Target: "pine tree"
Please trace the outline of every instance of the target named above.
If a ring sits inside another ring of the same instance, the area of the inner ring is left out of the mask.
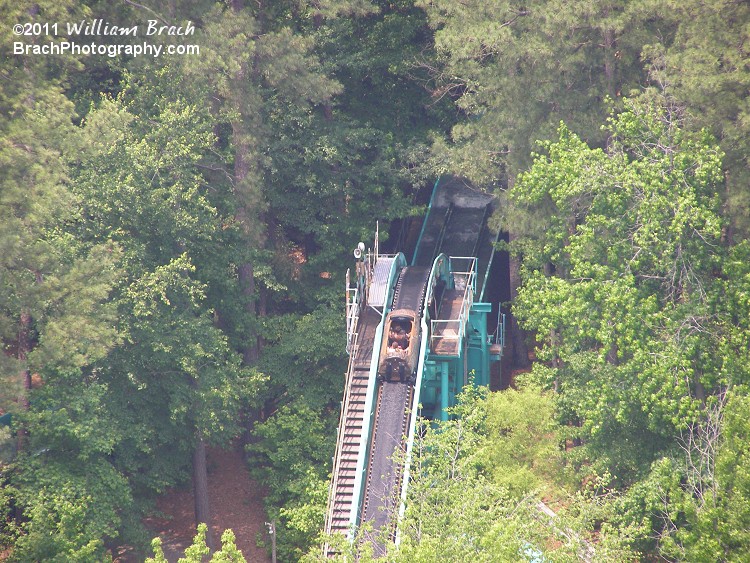
[[[688,109],[692,121],[691,126],[696,129],[707,128],[718,138],[726,155],[724,165],[727,170],[726,192],[723,196],[732,221],[730,235],[746,239],[750,218],[750,194],[747,189],[750,166],[750,153],[747,96],[750,74],[746,64],[748,53],[748,34],[747,25],[750,20],[750,6],[743,2],[716,0],[709,2],[665,2],[665,13],[670,13],[678,24],[673,41],[662,41],[647,51],[654,79]]]

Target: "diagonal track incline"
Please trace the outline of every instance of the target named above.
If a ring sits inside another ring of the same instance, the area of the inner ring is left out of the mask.
[[[327,525],[327,533],[348,533],[352,512],[358,508],[358,499],[354,499],[354,487],[358,457],[362,454],[362,437],[365,412],[365,402],[376,328],[381,319],[380,315],[369,307],[364,309],[359,321],[357,347],[352,357],[348,372],[336,453],[331,497]]]

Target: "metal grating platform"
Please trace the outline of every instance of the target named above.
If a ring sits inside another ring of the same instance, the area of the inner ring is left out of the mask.
[[[396,258],[394,257],[379,257],[374,267],[372,275],[372,279],[368,294],[368,304],[373,307],[380,308],[384,307],[386,298],[388,291],[388,282],[392,264]]]
[[[460,327],[458,323],[463,302],[463,291],[450,290],[446,292],[443,297],[438,318],[432,335],[431,350],[433,354],[445,356],[459,356],[460,332]]]

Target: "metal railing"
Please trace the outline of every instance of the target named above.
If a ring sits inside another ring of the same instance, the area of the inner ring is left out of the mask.
[[[457,348],[464,337],[470,311],[474,301],[476,278],[476,257],[450,257],[451,265],[451,272],[457,289],[463,289],[462,303],[458,318],[441,320],[431,320],[431,347],[434,351],[440,342],[449,341],[455,341]],[[462,269],[457,269],[457,265],[465,265]]]
[[[505,339],[506,319],[506,315],[500,311],[498,311],[498,318],[496,330],[494,336],[490,334],[490,344],[499,344],[504,350],[505,346]]]
[[[398,514],[398,523],[402,522],[405,512],[410,476],[413,447],[416,434],[417,426],[416,422],[419,415],[421,387],[422,385],[428,346],[428,336],[426,330],[426,319],[429,314],[425,311],[422,316],[421,320],[422,334],[420,345],[420,350],[419,361],[417,369],[417,379],[415,383],[412,398],[409,415],[410,419],[407,434],[406,453],[404,461],[404,469],[401,484],[400,498]],[[401,537],[401,528],[397,525],[396,532],[395,543],[400,545]],[[436,273],[433,270],[433,279]]]
[[[359,319],[361,298],[358,287],[350,287],[350,273],[347,269],[346,280],[347,287],[346,290],[346,319],[347,341],[346,347],[347,353],[352,354],[352,342],[356,335],[356,329]]]

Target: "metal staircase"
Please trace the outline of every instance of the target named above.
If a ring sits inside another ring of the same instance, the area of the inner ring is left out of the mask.
[[[366,399],[373,348],[372,342],[376,327],[382,318],[374,310],[367,308],[360,313],[358,330],[354,338],[347,373],[344,399],[342,403],[336,454],[334,460],[333,481],[329,498],[329,515],[326,532],[330,534],[340,532],[348,535],[352,512],[356,509],[358,502],[354,499],[358,460],[363,450],[363,431],[366,407]]]

